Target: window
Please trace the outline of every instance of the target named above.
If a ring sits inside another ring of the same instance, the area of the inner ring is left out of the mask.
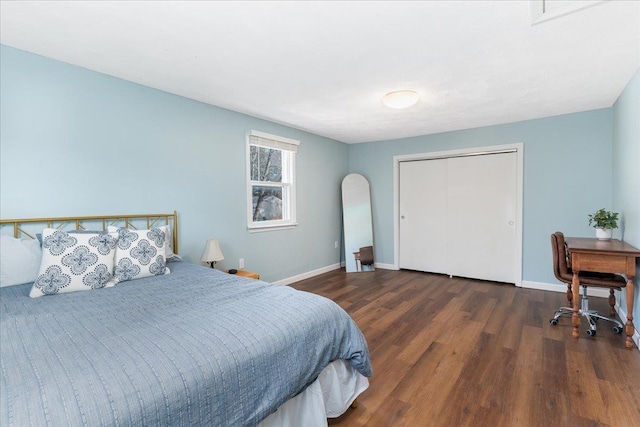
[[[296,225],[295,210],[295,157],[299,141],[255,131],[249,131],[247,138],[247,194],[248,228],[251,231],[269,230],[281,228],[288,228]]]

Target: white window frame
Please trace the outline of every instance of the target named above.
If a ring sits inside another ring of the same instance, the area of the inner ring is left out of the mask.
[[[246,166],[247,186],[246,190],[247,200],[247,231],[252,232],[269,231],[292,228],[297,226],[296,217],[296,172],[295,161],[297,148],[301,141],[252,130],[247,132],[246,139]],[[266,181],[255,181],[251,179],[251,146],[256,146],[282,150],[282,182],[274,183]],[[263,186],[282,187],[283,203],[282,207],[283,219],[266,221],[253,221],[253,186]]]

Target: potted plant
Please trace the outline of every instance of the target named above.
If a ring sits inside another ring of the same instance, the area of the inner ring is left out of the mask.
[[[596,230],[596,238],[599,240],[610,240],[612,235],[612,230],[617,228],[618,214],[619,213],[608,211],[603,208],[588,216],[589,220],[589,225],[594,227]]]

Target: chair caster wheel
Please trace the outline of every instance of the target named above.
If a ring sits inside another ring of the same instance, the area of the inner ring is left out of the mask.
[[[591,329],[587,330],[587,335],[590,336],[595,336],[596,334],[596,330],[592,330]]]
[[[623,329],[617,326],[614,326],[612,329],[613,332],[617,334],[620,334],[623,330]]]
[[[558,325],[558,320],[554,318],[555,319],[550,319],[550,324],[555,326]]]

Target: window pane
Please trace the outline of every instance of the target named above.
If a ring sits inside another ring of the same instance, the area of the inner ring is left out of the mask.
[[[250,145],[251,180],[259,181],[282,182],[282,151],[277,149],[272,149]]]
[[[279,220],[283,219],[282,211],[283,191],[283,187],[252,186],[252,195],[253,221],[262,221]]]
[[[251,147],[250,145],[250,161],[251,169],[250,173],[251,177],[250,179],[254,181],[257,181],[259,176],[258,171],[258,147],[252,145]]]

